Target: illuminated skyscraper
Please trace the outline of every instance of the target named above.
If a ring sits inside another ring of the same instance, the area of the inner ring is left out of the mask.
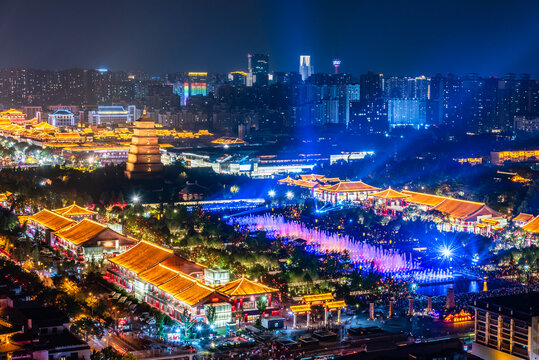
[[[310,57],[310,55],[301,55],[300,57],[300,61],[299,72],[303,81],[306,81],[313,73],[313,68],[311,64]]]
[[[188,72],[188,81],[184,83],[184,92],[182,98],[182,105],[186,105],[187,99],[191,96],[200,95],[207,96],[207,72]]]
[[[248,54],[248,67],[247,82],[247,86],[252,86],[253,84],[264,85],[268,85],[269,73],[269,54]]]

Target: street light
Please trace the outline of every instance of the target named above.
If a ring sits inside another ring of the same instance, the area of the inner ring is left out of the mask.
[[[135,204],[139,202],[140,201],[140,197],[138,195],[134,195],[132,198],[133,203],[135,203]]]
[[[286,198],[289,200],[293,199],[294,197],[294,193],[290,191],[289,190],[286,194]]]
[[[276,194],[275,190],[271,190],[268,192],[268,196],[271,198],[273,198],[277,195]]]

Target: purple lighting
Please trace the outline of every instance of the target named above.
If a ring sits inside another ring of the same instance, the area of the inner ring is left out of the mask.
[[[363,243],[356,240],[346,235],[342,235],[328,232],[321,230],[308,228],[303,224],[286,220],[281,216],[272,216],[268,215],[254,216],[253,215],[229,220],[229,224],[237,224],[243,229],[249,231],[266,231],[267,236],[276,238],[303,239],[307,242],[307,249],[315,253],[336,252],[348,252],[352,263],[361,264],[373,264],[376,269],[383,273],[391,273],[416,269],[418,268],[417,262],[413,261],[411,254],[408,260],[405,255],[392,250],[386,250],[381,247]]]

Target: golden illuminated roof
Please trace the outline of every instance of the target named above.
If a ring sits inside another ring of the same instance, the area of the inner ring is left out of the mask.
[[[65,207],[53,210],[55,212],[61,215],[66,216],[77,216],[94,215],[98,213],[85,208],[84,208],[73,203],[72,205]]]
[[[11,192],[7,191],[6,192],[0,193],[0,202],[4,202],[8,200],[8,199],[12,194]]]
[[[332,192],[356,192],[371,191],[380,190],[380,189],[369,185],[360,180],[361,181],[342,181],[336,184],[327,186],[323,186],[321,189],[325,191]]]
[[[249,280],[243,277],[236,280],[225,284],[221,286],[217,287],[217,290],[229,296],[241,296],[256,295],[268,293],[278,292],[278,290],[257,282]]]
[[[80,139],[81,137],[79,133],[75,132],[70,132],[68,133],[57,133],[55,134],[55,138],[60,139]]]
[[[535,218],[522,227],[522,229],[533,233],[539,233],[539,216],[536,216]]]
[[[331,293],[325,293],[321,294],[305,295],[303,297],[303,301],[307,303],[325,301],[330,301],[334,300],[333,294]]]
[[[299,179],[301,180],[298,180],[294,181],[294,185],[307,188],[312,188],[317,186],[320,185],[317,181],[307,180]]]
[[[528,179],[523,177],[518,174],[517,174],[511,178],[511,181],[521,183],[526,183],[531,181],[531,179]]]
[[[165,282],[161,285],[158,288],[171,295],[178,300],[188,305],[192,306],[197,304],[209,296],[217,292],[213,289],[203,284],[199,281],[192,277],[184,274],[180,272],[176,272],[176,276]],[[173,270],[169,269],[171,272],[175,272]]]
[[[375,193],[371,194],[371,196],[388,199],[389,198],[405,198],[409,196],[405,194],[394,190],[389,187],[388,189]]]
[[[513,221],[517,221],[526,222],[526,223],[532,220],[534,217],[533,215],[524,213],[521,213],[514,218],[513,217]]]
[[[311,310],[311,306],[307,304],[302,304],[304,305],[292,305],[290,306],[290,310],[294,313],[300,313],[307,312]]]
[[[345,301],[340,300],[342,301],[330,301],[325,304],[326,307],[330,309],[335,309],[342,308],[347,306],[345,302]]]
[[[58,129],[58,128],[46,122],[42,122],[33,126],[33,129],[43,131],[57,131]]]
[[[431,206],[435,206],[439,204],[446,199],[445,197],[434,195],[423,193],[416,192],[405,190],[403,190],[402,193],[408,195],[407,202],[422,205]]]
[[[74,223],[74,220],[68,218],[61,215],[55,213],[46,209],[45,209],[33,215],[29,216],[29,219],[45,227],[54,231],[60,230],[61,228],[65,227]]]
[[[107,226],[85,218],[81,221],[71,226],[64,228],[54,233],[56,236],[72,243],[76,245],[79,245],[87,241],[92,239],[107,228]]]
[[[0,111],[0,115],[25,115],[20,111],[12,108],[5,111],[1,112]]]
[[[294,184],[295,182],[296,181],[289,176],[286,177],[286,178],[279,180],[278,179],[278,183]]]
[[[464,200],[457,199],[445,198],[440,204],[436,205],[433,209],[441,212],[455,218],[465,218],[471,215],[486,205],[483,203]]]
[[[155,286],[159,286],[167,282],[178,275],[178,271],[175,271],[159,263],[158,265],[150,268],[142,272],[138,275],[140,279],[145,281]]]
[[[131,271],[138,274],[160,263],[169,257],[173,252],[173,251],[149,242],[142,241],[125,252],[115,257],[109,259],[110,262],[126,268]]]

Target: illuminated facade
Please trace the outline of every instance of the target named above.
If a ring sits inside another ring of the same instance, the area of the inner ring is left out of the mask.
[[[299,72],[303,81],[305,81],[314,73],[313,68],[311,64],[310,55],[301,55],[300,58]]]
[[[131,122],[136,118],[136,108],[134,105],[130,105],[127,110],[121,106],[99,106],[97,111],[90,111],[88,114],[88,123],[91,125],[99,125],[103,124],[112,125],[122,124],[126,123]]]
[[[472,354],[484,359],[505,359],[509,360],[528,359],[539,359],[539,293],[527,293],[476,300],[473,307],[475,311],[475,339],[472,345]]]
[[[269,55],[265,54],[248,54],[248,70],[246,82],[247,86],[253,86],[254,84],[263,85],[267,85],[269,80]]]
[[[214,276],[209,276],[208,269],[201,265],[176,256],[172,250],[164,248],[152,243],[142,241],[126,252],[108,260],[112,265],[107,272],[107,279],[112,282],[124,288],[134,296],[173,318],[178,320],[183,312],[187,310],[197,322],[207,322],[206,311],[209,306],[215,307],[216,313],[215,326],[222,327],[231,321],[233,312],[248,321],[254,320],[260,316],[255,301],[262,297],[266,300],[268,305],[265,314],[279,313],[279,301],[278,291],[265,285],[242,278],[229,283],[228,276],[219,276],[219,283],[226,281],[223,285],[217,285]],[[213,279],[210,283],[206,282],[209,278]],[[210,271],[215,276],[215,271]]]
[[[491,152],[490,156],[492,164],[500,165],[506,162],[512,163],[513,162],[526,162],[539,161],[539,150],[523,150],[519,151],[511,151]]]
[[[126,174],[129,179],[136,179],[149,178],[162,175],[163,165],[161,161],[161,155],[159,149],[158,139],[154,123],[147,115],[145,110],[143,114],[135,123],[134,131],[126,166]]]
[[[75,118],[74,114],[70,110],[64,109],[59,109],[48,115],[48,124],[57,127],[70,127],[75,126]]]
[[[184,89],[182,99],[182,105],[185,106],[189,97],[198,95],[207,96],[207,72],[188,72],[188,81],[184,83]]]
[[[26,117],[24,113],[15,109],[10,109],[0,113],[0,119],[6,119],[14,123],[18,123],[26,121]]]

